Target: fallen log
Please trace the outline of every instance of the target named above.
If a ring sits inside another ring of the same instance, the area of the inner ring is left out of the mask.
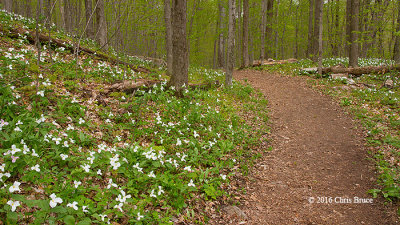
[[[123,65],[127,66],[136,72],[149,73],[151,72],[148,69],[125,62],[115,58],[109,56],[101,52],[97,52],[91,49],[86,48],[79,45],[79,51],[89,54],[98,58],[109,62],[115,65]],[[18,38],[21,36],[27,35],[27,40],[34,44],[36,35],[35,31],[27,30],[20,27],[8,29],[6,29],[10,32],[5,32],[3,27],[0,23],[0,30],[8,36],[12,38]],[[50,41],[58,47],[62,47],[73,52],[75,51],[75,47],[73,47],[69,42],[68,44],[63,40],[54,38],[44,34],[39,33],[39,38],[40,42],[48,42]]]
[[[108,94],[112,92],[124,92],[128,94],[129,94],[133,93],[140,88],[147,89],[149,89],[156,85],[160,84],[163,81],[157,80],[136,79],[138,80],[132,81],[134,80],[127,80],[120,82],[114,84],[106,88],[105,89],[104,94]],[[206,90],[219,85],[219,81],[215,81],[217,82],[211,83],[189,84],[190,89],[199,89]]]
[[[322,73],[327,74],[325,73],[345,74],[351,74],[354,76],[358,77],[364,74],[379,73],[386,73],[392,71],[400,71],[400,64],[396,65],[388,66],[375,66],[361,67],[357,67],[351,68],[353,67],[348,68],[342,67],[328,67],[322,68]]]
[[[253,67],[255,67],[267,65],[273,65],[284,64],[297,62],[297,59],[294,59],[290,58],[292,59],[280,60],[276,60],[270,59],[262,61],[259,60],[254,62],[252,66]]]

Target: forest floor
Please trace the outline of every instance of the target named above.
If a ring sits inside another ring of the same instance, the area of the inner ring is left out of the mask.
[[[235,79],[247,82],[262,92],[269,101],[271,127],[271,137],[272,151],[264,152],[262,157],[251,171],[248,180],[244,185],[247,191],[239,207],[245,215],[239,219],[237,213],[223,213],[220,223],[245,224],[395,224],[399,223],[392,204],[385,204],[385,199],[374,198],[366,192],[376,186],[376,174],[373,161],[367,160],[369,156],[364,146],[365,142],[363,132],[356,121],[347,113],[330,97],[324,95],[310,88],[305,77],[290,77],[278,74],[251,70],[235,71]],[[356,203],[357,198],[370,199],[371,203]]]

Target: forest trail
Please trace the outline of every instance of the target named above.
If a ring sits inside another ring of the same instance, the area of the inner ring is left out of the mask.
[[[374,188],[375,184],[374,162],[367,160],[368,154],[363,144],[363,134],[355,128],[355,122],[332,99],[313,90],[307,86],[306,78],[298,77],[286,77],[282,75],[250,70],[235,71],[234,78],[242,81],[246,80],[254,87],[261,90],[269,101],[272,142],[273,150],[264,154],[250,174],[250,180],[247,184],[247,193],[240,207],[248,218],[242,222],[232,215],[230,219],[226,214],[224,222],[238,224],[398,224],[396,216],[387,212],[393,210],[383,205],[383,200],[373,199],[373,203],[357,204],[353,202],[355,197],[371,199],[371,195],[365,193],[370,189]],[[319,203],[320,197],[326,197],[325,201],[332,197],[330,204]],[[334,203],[339,200],[343,203]]]

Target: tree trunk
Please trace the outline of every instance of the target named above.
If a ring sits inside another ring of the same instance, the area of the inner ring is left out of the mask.
[[[218,4],[219,8],[219,19],[220,17],[219,26],[219,35],[218,54],[218,67],[220,68],[224,68],[225,66],[225,57],[224,44],[225,46],[224,39],[225,21],[224,22],[225,16],[225,8],[221,2],[220,0]]]
[[[104,0],[96,0],[98,1],[96,11],[96,16],[97,34],[98,32],[97,39],[98,43],[103,47],[103,45],[105,49],[108,49],[107,40],[107,28],[104,11]]]
[[[351,17],[350,36],[350,40],[349,61],[349,66],[353,67],[357,67],[358,65],[358,40],[359,16],[359,0],[351,0]]]
[[[396,32],[394,48],[394,55],[393,59],[394,59],[396,63],[400,63],[400,30],[400,1],[397,1],[398,4],[397,5],[398,9],[397,22]]]
[[[349,55],[350,50],[351,36],[351,30],[352,12],[352,0],[347,0],[346,3],[346,28],[345,45],[345,54],[348,55]]]
[[[322,15],[321,11],[323,11],[323,1],[325,0],[315,0],[315,13],[314,28],[313,39],[312,37],[313,45],[312,43],[313,49],[313,61],[316,62],[318,61],[318,52],[319,46],[318,42],[319,36],[319,31],[320,21],[324,19],[321,17],[320,16]]]
[[[309,10],[308,27],[308,42],[307,51],[307,55],[308,59],[312,54],[313,44],[313,25],[314,7],[314,0],[309,0]]]
[[[31,6],[32,8],[31,4],[31,0],[25,0],[25,14],[27,18],[31,18],[32,17],[32,13]]]
[[[235,60],[234,58],[235,54],[234,55],[235,47],[235,0],[229,0],[229,13],[228,34],[228,49],[227,62],[226,69],[225,86],[228,87],[232,86],[232,78]]]
[[[64,20],[65,30],[69,33],[71,33],[72,29],[72,25],[71,20],[72,22],[71,18],[73,14],[72,12],[72,8],[70,2],[70,0],[63,0],[64,6],[63,10],[64,14]]]
[[[94,39],[94,31],[92,11],[92,0],[85,0],[85,14],[87,26],[86,33],[88,38]]]
[[[265,52],[265,33],[263,31],[265,30],[266,24],[266,8],[267,0],[262,0],[261,5],[261,25],[261,33],[260,50],[260,60],[262,61],[264,60]]]
[[[248,67],[249,65],[249,52],[248,48],[249,42],[249,35],[248,31],[249,27],[249,0],[243,0],[243,45],[242,49],[243,63],[243,67]]]
[[[299,56],[299,50],[298,41],[299,25],[298,16],[300,12],[299,13],[299,8],[300,4],[297,4],[296,8],[295,25],[295,47],[294,58],[296,58],[296,60]]]
[[[273,11],[274,0],[268,0],[267,3],[267,9],[266,7],[267,13],[266,22],[265,33],[264,38],[265,36],[265,42],[263,43],[266,43],[268,47],[265,51],[264,57],[265,59],[269,58],[272,54],[272,50],[270,46],[271,39],[272,27]]]
[[[173,0],[172,3],[173,10],[172,11],[172,41],[173,61],[172,72],[169,85],[175,87],[178,94],[182,94],[182,90],[188,85],[188,63],[189,65],[188,53],[187,38],[186,34],[187,18],[186,13],[187,9],[186,0]]]
[[[3,0],[4,4],[4,9],[9,12],[12,12],[12,0]]]
[[[334,40],[333,55],[334,56],[338,57],[339,55],[339,35],[338,35],[340,31],[339,30],[339,4],[340,4],[339,0],[336,0],[335,5],[335,27],[334,36]]]
[[[164,18],[166,30],[165,39],[166,48],[167,64],[167,74],[170,75],[172,74],[173,57],[172,48],[172,38],[171,11],[171,7],[170,0],[164,0]]]
[[[317,3],[319,4],[318,9],[319,7],[319,13],[318,17],[321,19],[319,19],[318,32],[318,71],[322,76],[322,60],[323,42],[322,38],[323,34],[323,19],[322,21],[323,15],[323,10],[324,2],[325,1],[321,0]]]

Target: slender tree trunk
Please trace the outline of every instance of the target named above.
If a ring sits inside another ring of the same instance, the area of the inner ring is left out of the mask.
[[[319,32],[320,20],[322,20],[324,19],[319,16],[323,14],[319,11],[323,11],[323,2],[325,0],[315,0],[315,13],[314,28],[314,32],[312,40],[313,40],[313,61],[316,62],[318,61],[318,49],[319,47],[318,42]]]
[[[229,13],[228,34],[228,47],[227,64],[226,69],[225,86],[228,87],[232,86],[232,78],[235,60],[234,58],[235,56],[234,52],[235,50],[235,8],[235,0],[229,0]]]
[[[32,13],[31,6],[32,8],[31,4],[31,0],[25,0],[25,8],[26,12],[25,13],[27,14],[25,14],[27,18],[31,18],[32,17]]]
[[[93,24],[92,7],[92,0],[85,0],[85,14],[87,26],[86,33],[88,38],[94,39],[94,28]]]
[[[352,12],[352,0],[347,0],[346,3],[346,30],[345,43],[346,55],[349,55],[349,52],[351,40],[351,30]]]
[[[398,5],[397,3],[398,10],[397,21],[396,32],[394,48],[394,55],[393,59],[394,59],[396,63],[400,63],[400,1],[397,1]]]
[[[12,0],[3,0],[4,4],[4,9],[9,12],[12,12]]]
[[[308,59],[312,54],[313,46],[313,26],[314,8],[314,0],[309,0],[309,10],[308,27],[308,42],[307,51],[307,55]]]
[[[340,1],[338,0],[336,0],[335,5],[335,23],[334,40],[333,55],[335,56],[339,56],[339,22],[339,7]]]
[[[170,80],[170,85],[176,88],[177,93],[182,94],[183,89],[188,86],[188,66],[189,62],[188,55],[187,36],[186,31],[187,18],[186,13],[187,9],[186,0],[172,0],[172,8],[173,6],[172,15],[172,39],[173,49],[172,47],[173,55],[173,61],[172,72]]]
[[[347,1],[351,1],[351,12],[352,16],[351,16],[350,37],[350,41],[349,60],[349,66],[353,67],[357,67],[358,65],[358,40],[359,20],[359,0],[349,0]]]
[[[248,33],[249,27],[249,0],[243,0],[243,44],[242,48],[243,64],[241,64],[245,67],[248,67],[249,65],[249,52],[248,48],[249,42],[249,31]]]
[[[281,59],[284,59],[285,57],[285,43],[284,38],[286,30],[288,19],[289,18],[287,18],[284,23],[284,25],[281,38]],[[286,18],[286,15],[290,15],[293,13],[291,12],[292,4],[293,0],[290,0],[289,8],[288,10],[288,14],[284,13],[283,14],[283,18]]]
[[[323,19],[322,21],[323,15],[323,10],[324,2],[325,1],[321,0],[316,3],[319,4],[318,9],[320,10],[315,10],[319,12],[318,18],[319,16],[318,36],[318,72],[321,76],[322,74],[322,64],[323,38],[322,40],[323,32]]]
[[[219,1],[219,19],[220,17],[219,26],[219,35],[218,54],[218,67],[220,68],[224,68],[225,66],[225,57],[224,45],[225,47],[224,39],[225,21],[224,23],[225,15],[225,8],[222,3],[223,2]]]
[[[172,74],[173,57],[172,48],[172,38],[171,11],[171,7],[170,0],[164,0],[164,18],[166,29],[165,42],[166,46],[167,64],[167,74],[170,75]]]
[[[104,0],[96,0],[98,1],[96,11],[96,19],[97,31],[98,35],[97,36],[97,40],[100,45],[106,49],[108,48],[107,41],[107,28],[104,11]]]
[[[267,0],[262,0],[261,5],[262,10],[261,11],[262,15],[261,16],[261,33],[260,50],[260,60],[262,61],[264,60],[265,52],[265,32],[262,32],[265,30],[266,24],[266,8]]]
[[[278,29],[275,29],[275,58],[278,59],[279,53],[278,48],[279,50],[278,45],[278,40],[279,34]],[[277,0],[275,15],[275,23],[278,24],[279,12],[279,10],[280,0]]]
[[[266,59],[272,56],[271,39],[272,35],[272,22],[274,14],[273,15],[273,10],[274,0],[268,0],[267,3],[267,9],[266,7],[267,13],[266,22],[265,33],[264,38],[265,36],[265,42],[263,43],[266,43],[267,47],[265,51],[264,58]]]
[[[295,25],[295,47],[294,58],[296,58],[296,60],[299,56],[299,51],[298,40],[299,36],[298,38],[299,28],[299,22],[298,18],[300,11],[299,13],[299,8],[300,4],[297,4],[296,8]]]

